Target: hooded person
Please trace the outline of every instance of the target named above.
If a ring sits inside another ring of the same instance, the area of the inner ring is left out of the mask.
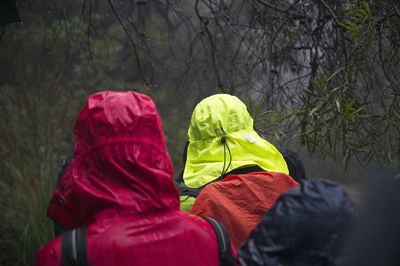
[[[91,95],[78,116],[75,128],[75,138],[73,158],[53,195],[47,210],[48,216],[69,231],[54,239],[40,250],[37,256],[36,265],[79,265],[71,263],[78,261],[82,265],[147,265],[219,265],[219,248],[216,234],[211,224],[204,219],[179,210],[179,196],[173,182],[173,169],[166,145],[160,117],[153,101],[148,96],[131,91],[124,92],[106,91]]]
[[[263,217],[261,221],[238,251],[240,266],[275,266],[279,265],[292,266],[328,266],[341,265],[341,253],[349,230],[354,218],[354,205],[343,189],[331,182],[320,180],[303,180],[299,186],[291,189],[278,198],[275,204]]]
[[[209,216],[224,224],[227,228],[236,247],[243,241],[260,220],[262,216],[272,205],[278,196],[297,184],[288,174],[288,167],[281,153],[270,143],[261,137],[254,131],[253,122],[245,104],[236,97],[226,94],[216,94],[201,101],[194,109],[189,127],[185,167],[182,176],[182,181],[178,185],[180,189],[181,209],[189,211],[197,215]]]

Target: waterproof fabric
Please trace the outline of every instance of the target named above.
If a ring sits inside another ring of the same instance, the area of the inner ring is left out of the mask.
[[[190,196],[183,195],[185,196],[180,196],[180,206],[181,210],[186,211],[190,211],[192,207],[196,200],[196,197]]]
[[[160,117],[153,101],[147,96],[134,92],[117,92],[105,91],[90,96],[78,117],[75,128],[75,137],[74,158],[60,181],[60,186],[54,193],[48,208],[48,216],[67,229],[76,228],[87,225],[87,255],[89,265],[219,265],[218,249],[216,237],[210,224],[203,219],[180,211],[178,193],[173,183],[173,170],[170,158],[166,148]],[[57,237],[42,249],[37,256],[36,265],[61,265],[60,237]]]
[[[250,233],[260,221],[265,212],[269,210],[279,196],[297,184],[291,177],[283,173],[269,172],[254,172],[252,173],[237,175],[229,175],[220,181],[207,185],[199,195],[191,210],[193,214],[212,217],[226,226],[230,234],[233,244],[237,247],[247,238]]]
[[[187,153],[187,159],[183,175],[183,179],[186,186],[190,188],[199,188],[211,182],[220,177],[223,172],[227,173],[233,169],[242,167],[258,165],[265,171],[279,172],[288,174],[288,169],[283,157],[273,145],[259,136],[253,129],[253,121],[244,103],[236,97],[225,94],[217,94],[204,99],[195,108],[191,120],[188,132],[188,139],[189,143]],[[226,138],[226,146],[221,143],[222,138]]]
[[[320,180],[305,180],[297,187],[293,188],[278,198],[275,204],[264,216],[259,224],[239,250],[239,261],[242,266],[257,265],[269,266],[274,265],[309,266],[320,266],[339,265],[339,252],[343,243],[343,239],[354,216],[354,207],[352,202],[343,190],[336,184]]]

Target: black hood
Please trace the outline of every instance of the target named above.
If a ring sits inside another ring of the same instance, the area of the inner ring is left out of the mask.
[[[283,194],[274,205],[264,216],[259,224],[240,248],[238,253],[241,266],[254,265],[276,266],[281,265],[308,265],[337,265],[337,259],[341,244],[341,240],[354,215],[354,207],[352,201],[338,185],[327,181],[319,180],[304,180],[296,187]]]

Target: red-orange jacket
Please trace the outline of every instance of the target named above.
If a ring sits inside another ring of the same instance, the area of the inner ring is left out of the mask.
[[[192,214],[207,216],[211,217],[225,225],[229,231],[233,244],[237,247],[247,238],[250,233],[260,221],[262,217],[272,206],[280,195],[298,184],[293,178],[283,173],[271,172],[253,172],[251,173],[236,175],[229,175],[220,181],[208,184],[202,191],[197,198],[191,210]]]

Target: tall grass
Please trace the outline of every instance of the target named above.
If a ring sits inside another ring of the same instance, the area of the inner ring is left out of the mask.
[[[67,153],[66,149],[67,145],[63,139],[63,132],[66,127],[68,112],[64,112],[64,117],[60,118],[64,109],[47,98],[42,97],[33,91],[24,91],[2,86],[0,90],[0,136],[1,140],[0,155],[0,265],[32,265],[37,251],[41,245],[52,239],[53,233],[51,221],[46,218],[46,208],[56,182],[56,176],[63,154]]]
[[[2,252],[1,259],[4,265],[28,265],[33,263],[35,253],[41,245],[51,238],[51,225],[45,217],[45,210],[50,192],[54,182],[51,178],[51,173],[48,168],[42,166],[47,162],[51,163],[52,159],[44,161],[41,157],[33,160],[38,163],[38,169],[27,173],[27,168],[15,162],[3,161],[1,167],[2,174],[1,189],[3,192],[1,204],[2,208],[1,220],[6,222],[0,227],[2,237],[1,242]],[[3,171],[9,172],[3,176]]]

